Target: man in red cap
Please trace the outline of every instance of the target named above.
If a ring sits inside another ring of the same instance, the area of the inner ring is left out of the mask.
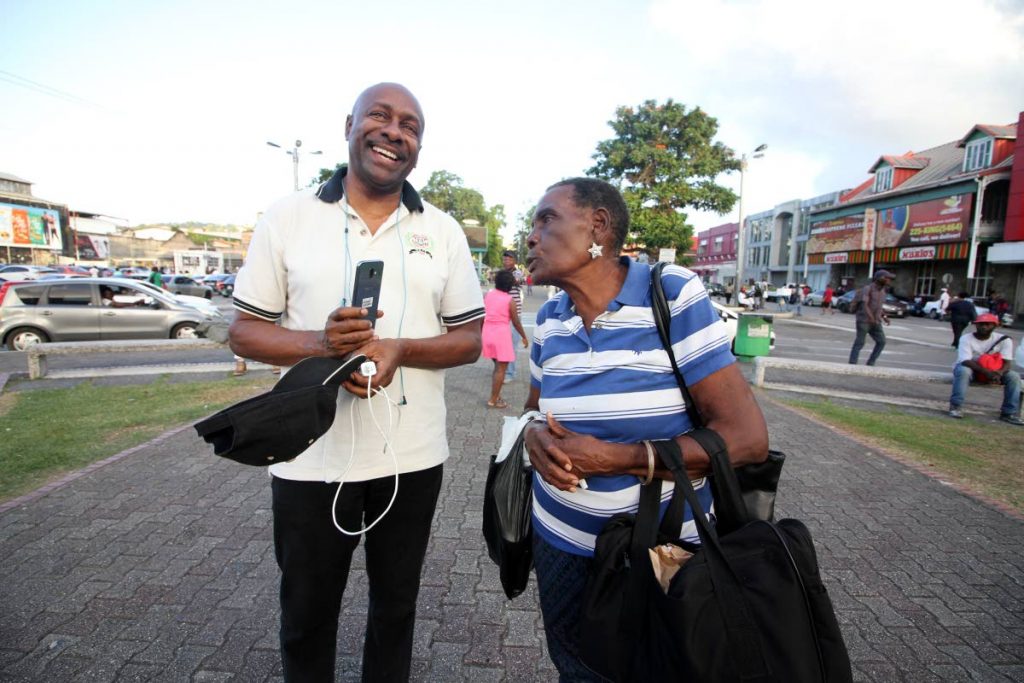
[[[1012,339],[1005,334],[993,339],[993,332],[998,324],[997,316],[987,313],[974,318],[975,332],[960,336],[957,361],[953,368],[953,386],[950,402],[949,417],[962,418],[962,406],[967,389],[972,380],[977,383],[1003,384],[1004,394],[999,419],[1015,426],[1024,426],[1024,421],[1019,417],[1021,382],[1020,375],[1011,369],[1013,354]]]

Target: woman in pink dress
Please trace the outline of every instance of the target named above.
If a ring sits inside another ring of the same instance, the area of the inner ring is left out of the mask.
[[[514,360],[515,356],[509,324],[513,324],[520,336],[524,349],[530,345],[520,321],[516,304],[510,292],[515,283],[514,275],[508,270],[499,270],[495,276],[495,288],[484,296],[485,316],[482,334],[482,355],[494,361],[491,394],[486,406],[501,409],[507,408],[508,404],[500,396],[508,363]]]

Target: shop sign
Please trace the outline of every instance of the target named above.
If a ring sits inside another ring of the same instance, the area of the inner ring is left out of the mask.
[[[864,228],[862,236],[860,251],[870,251],[874,249],[874,242],[875,238],[877,214],[876,210],[872,208],[867,208],[864,214]]]
[[[936,246],[929,246],[927,247],[915,247],[901,248],[898,253],[899,261],[925,260],[934,260],[936,253]]]
[[[848,262],[849,255],[848,252],[840,252],[838,253],[829,253],[824,256],[824,263],[829,264],[844,264]]]
[[[14,204],[0,203],[0,246],[25,247],[58,250],[62,249],[60,214],[55,210]]]
[[[875,244],[876,248],[881,248],[898,246],[902,247],[964,241],[968,238],[968,231],[971,220],[972,194],[961,194],[944,198],[889,208],[878,211],[878,226]]]
[[[864,214],[850,216],[812,223],[810,237],[807,244],[807,253],[824,253],[864,249],[862,245],[864,234]]]

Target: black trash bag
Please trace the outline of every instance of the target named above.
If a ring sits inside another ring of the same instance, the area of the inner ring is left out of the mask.
[[[525,591],[533,564],[532,541],[532,468],[523,463],[523,436],[521,432],[508,455],[502,462],[496,462],[497,455],[491,456],[485,490],[482,527],[490,558],[499,566],[501,584],[506,595],[510,600]]]

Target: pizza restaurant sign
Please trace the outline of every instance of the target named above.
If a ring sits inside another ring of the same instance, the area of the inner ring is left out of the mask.
[[[880,210],[868,209],[861,214],[813,222],[807,248],[808,253],[832,253],[853,250],[869,251],[874,248],[902,247],[911,248],[966,240],[971,220],[973,195],[968,193],[887,208]]]
[[[926,247],[912,247],[900,249],[898,257],[900,261],[927,260],[934,260],[937,252],[935,245]]]

